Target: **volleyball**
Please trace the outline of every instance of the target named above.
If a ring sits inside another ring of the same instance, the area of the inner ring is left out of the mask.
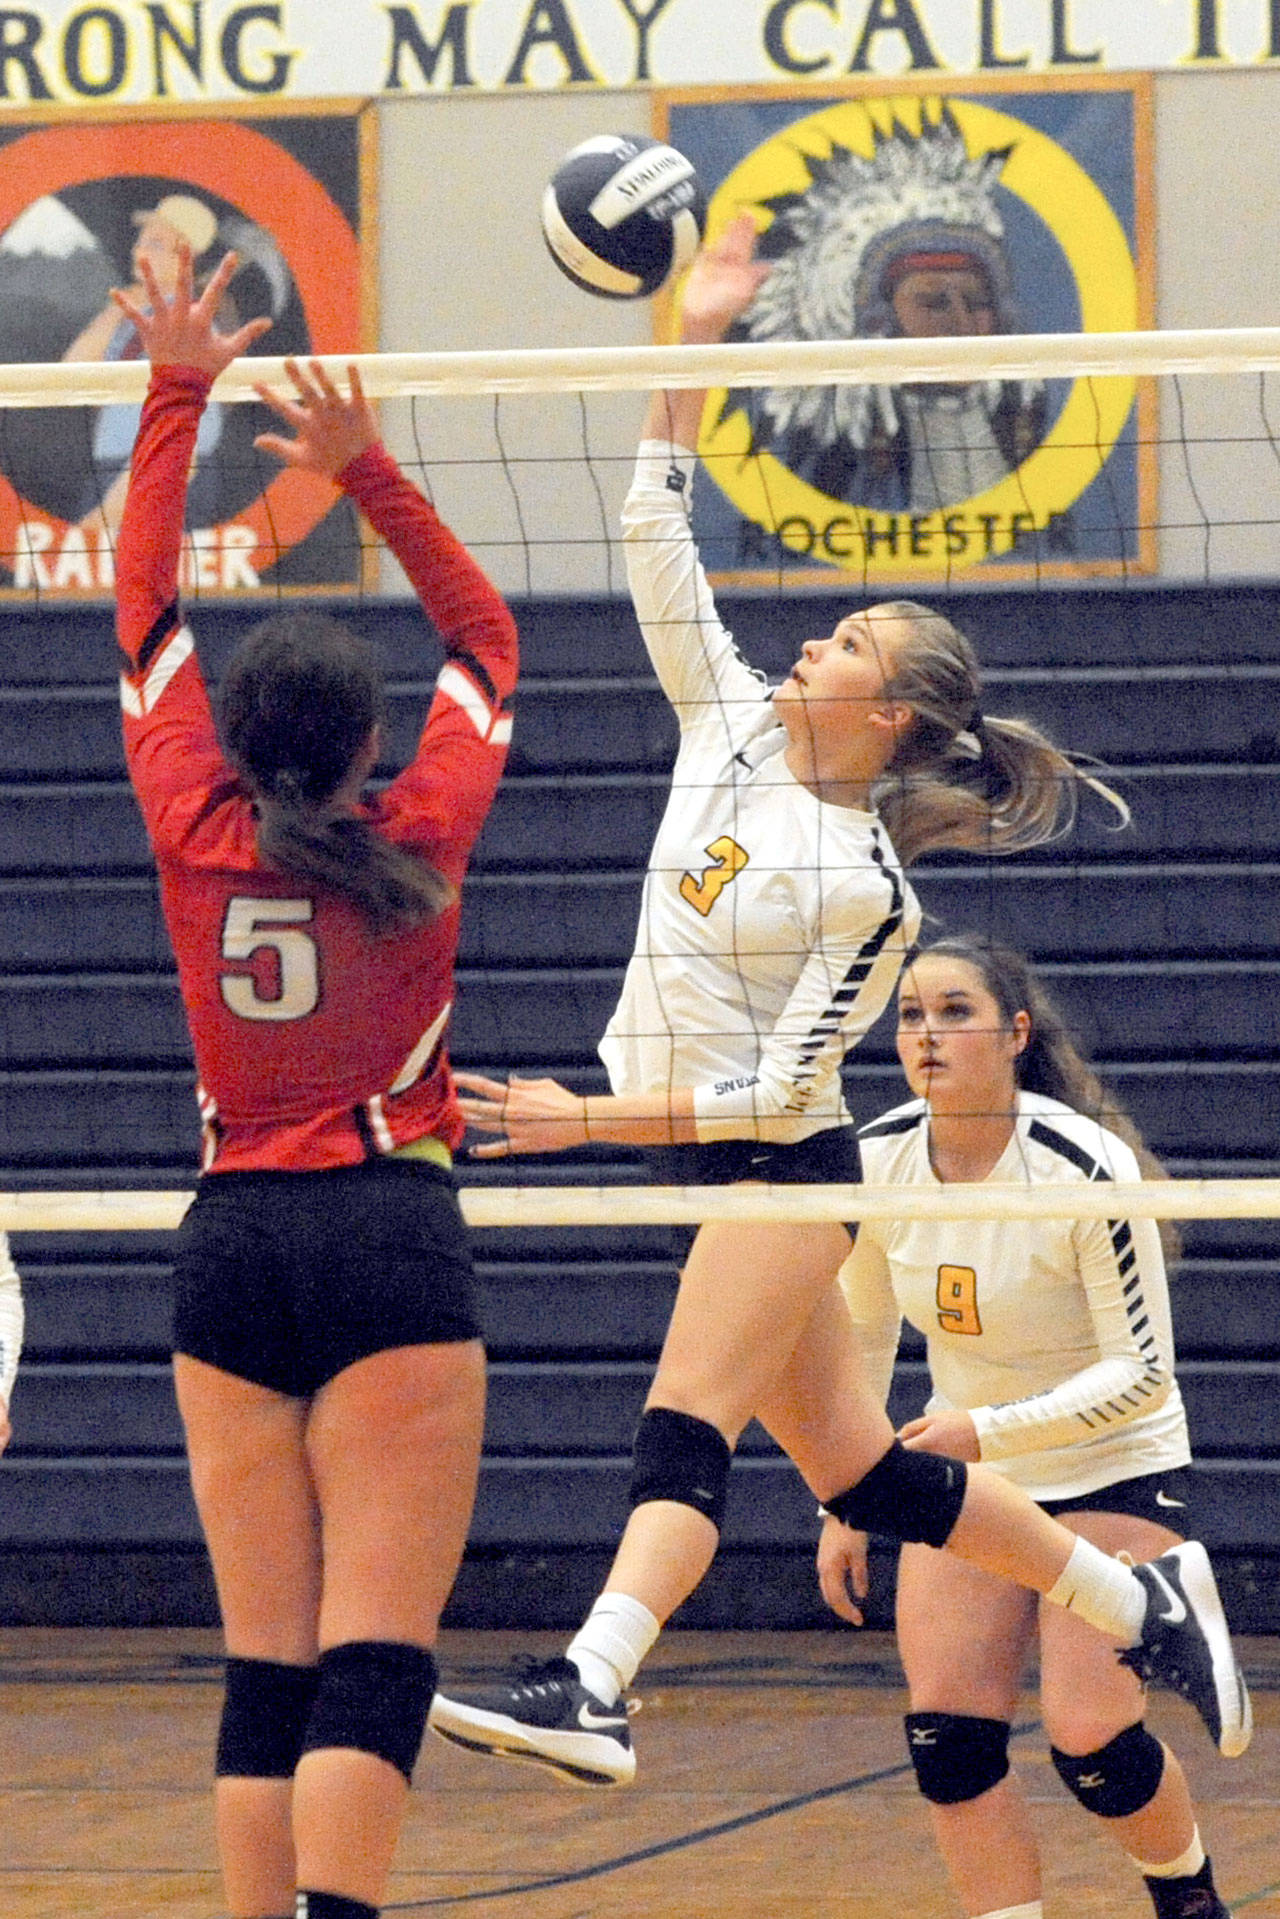
[[[542,232],[555,263],[581,289],[604,298],[633,299],[654,294],[692,261],[705,226],[706,200],[693,165],[673,147],[639,134],[598,135],[573,148],[560,163],[544,192],[541,211]]]

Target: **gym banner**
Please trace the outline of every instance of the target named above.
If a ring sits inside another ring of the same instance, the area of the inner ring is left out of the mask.
[[[802,103],[778,90],[660,96],[655,128],[691,160],[709,194],[710,237],[745,210],[753,214],[770,274],[728,337],[764,341],[1135,331],[1151,325],[1150,81],[1138,75],[982,84],[956,92],[884,85]],[[864,581],[1086,576],[1154,569],[1155,473],[1151,383],[1116,377],[713,391],[704,412],[695,516],[700,548],[715,576],[749,583],[851,574]]]
[[[42,107],[398,96],[471,91],[512,92],[635,85],[837,84],[851,78],[1093,73],[1255,65],[1280,59],[1280,7],[1275,0],[405,0],[106,0],[42,0],[40,5],[0,5],[0,114]]]
[[[371,188],[370,112],[299,107],[278,115],[105,119],[82,123],[0,121],[0,361],[15,362],[128,360],[141,352],[136,332],[108,296],[116,285],[143,299],[137,264],[145,256],[163,290],[172,290],[182,241],[192,249],[198,286],[229,248],[239,259],[219,317],[224,330],[263,313],[273,324],[251,351],[272,356],[351,352],[375,337],[367,204]],[[355,590],[362,582],[361,544],[353,511],[322,478],[282,466],[253,447],[254,436],[278,424],[263,406],[213,403],[203,416],[188,488],[184,591],[232,592],[261,586]],[[114,586],[114,553],[139,411],[135,404],[14,409],[0,422],[0,587],[48,595],[108,595]]]

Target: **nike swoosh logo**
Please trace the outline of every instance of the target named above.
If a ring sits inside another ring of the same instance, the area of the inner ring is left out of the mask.
[[[579,1708],[578,1723],[585,1730],[616,1730],[626,1722],[614,1713],[599,1714],[594,1711],[590,1704],[585,1703]]]
[[[1167,1609],[1155,1615],[1163,1622],[1175,1625],[1183,1623],[1187,1616],[1187,1609],[1185,1604],[1154,1563],[1148,1563],[1145,1569],[1149,1576],[1158,1586],[1167,1598]]]
[[[1162,1490],[1158,1490],[1155,1495],[1155,1502],[1158,1506],[1166,1508],[1185,1508],[1186,1503],[1169,1497]]]

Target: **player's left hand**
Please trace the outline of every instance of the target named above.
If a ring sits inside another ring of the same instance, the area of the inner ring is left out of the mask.
[[[981,1458],[978,1434],[971,1416],[966,1410],[950,1409],[920,1417],[904,1423],[897,1436],[907,1449],[937,1454],[976,1464]]]
[[[138,271],[145,291],[145,304],[119,288],[110,293],[115,306],[131,321],[153,366],[170,364],[193,367],[216,376],[272,326],[270,317],[253,318],[231,333],[218,333],[214,323],[222,298],[239,262],[235,252],[226,253],[198,298],[194,294],[192,257],[189,243],[180,243],[177,282],[172,296],[167,296],[160,288],[148,260],[140,259]]]
[[[262,384],[254,386],[259,397],[294,434],[292,439],[273,433],[256,436],[255,446],[276,456],[286,465],[336,478],[349,463],[379,440],[378,427],[355,365],[348,364],[349,395],[342,395],[321,362],[312,359],[305,370],[291,357],[283,364],[295,391],[292,396],[279,394]]]
[[[457,1102],[468,1125],[482,1132],[499,1134],[504,1136],[472,1149],[477,1158],[558,1151],[586,1143],[588,1137],[584,1099],[551,1079],[532,1080],[513,1075],[504,1083],[471,1073],[455,1072],[455,1082],[465,1095]]]

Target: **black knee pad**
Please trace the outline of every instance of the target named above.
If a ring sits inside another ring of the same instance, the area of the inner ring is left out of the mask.
[[[935,1712],[911,1712],[904,1719],[910,1756],[921,1794],[933,1804],[954,1805],[976,1799],[1002,1780],[1009,1771],[1008,1744],[1011,1729],[1009,1721],[982,1717]]]
[[[876,1533],[898,1540],[944,1547],[958,1518],[965,1496],[967,1473],[964,1463],[937,1455],[908,1450],[897,1440],[857,1484],[825,1502],[825,1509],[853,1529]]]
[[[436,1683],[436,1664],[430,1652],[409,1644],[373,1641],[342,1643],[321,1653],[319,1684],[303,1742],[303,1752],[332,1748],[355,1749],[381,1757],[411,1780]]]
[[[257,1778],[290,1778],[296,1767],[319,1681],[319,1666],[297,1666],[262,1660],[229,1657],[226,1662],[226,1686],[215,1761],[216,1775]]]
[[[1139,1721],[1121,1732],[1104,1747],[1085,1756],[1071,1756],[1051,1746],[1051,1758],[1062,1782],[1088,1811],[1102,1818],[1124,1818],[1148,1805],[1158,1791],[1164,1771],[1166,1749]]]
[[[709,1518],[719,1530],[723,1523],[732,1451],[717,1428],[692,1415],[661,1408],[646,1409],[638,1425],[634,1446],[630,1502],[632,1507],[655,1500],[667,1500],[685,1504]]]

